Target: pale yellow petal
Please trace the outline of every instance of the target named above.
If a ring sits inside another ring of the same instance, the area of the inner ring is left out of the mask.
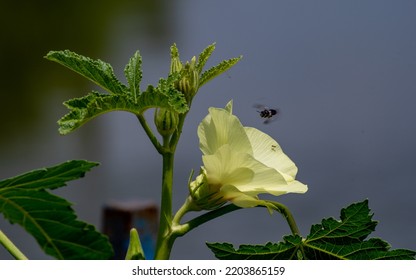
[[[233,186],[231,185],[227,185],[223,187],[222,187],[220,191],[223,197],[237,206],[245,208],[252,207],[254,207],[258,205],[258,198],[253,196],[251,196],[243,192],[242,192]]]
[[[241,166],[253,171],[253,175],[250,181],[242,181],[233,184],[238,190],[243,192],[251,196],[256,195],[263,193],[267,193],[275,195],[280,195],[288,193],[303,193],[307,191],[307,187],[301,183],[292,179],[289,180],[274,168],[269,167],[258,161],[250,155],[246,154],[240,156],[239,162]]]
[[[294,179],[297,173],[297,168],[293,161],[283,152],[279,144],[272,138],[268,135],[255,128],[249,127],[245,127],[246,132],[252,146],[253,150],[253,154],[256,159],[266,165],[275,169],[281,173],[289,181]]]
[[[235,185],[240,185],[248,184],[251,182],[254,175],[254,171],[247,166],[246,161],[246,155],[241,153],[237,153],[230,145],[226,144],[219,148],[215,154],[211,155],[203,155],[203,161],[206,173],[207,173],[208,181],[211,184],[219,184],[224,185],[228,184]]]
[[[209,108],[209,114],[201,123],[198,128],[198,134],[200,142],[200,148],[204,155],[214,154],[221,146],[227,144],[232,145],[234,149],[243,152],[252,153],[251,149],[251,145],[244,128],[237,117],[231,114],[224,109],[216,108]]]
[[[284,186],[288,185],[286,179],[278,172],[274,169],[261,164],[253,159],[253,161],[249,167],[245,166],[254,172],[254,176],[252,178],[250,182],[239,184],[234,184],[239,190],[247,193],[252,195],[256,195],[262,193],[269,192],[268,189],[274,189],[278,187]]]
[[[271,215],[273,209],[276,207],[272,204],[267,202],[268,201],[261,200],[256,196],[252,196],[240,191],[236,188],[233,186],[227,185],[222,188],[220,192],[223,196],[224,199],[226,199],[235,205],[243,208],[247,208],[259,206],[261,205],[267,207],[268,210]]]

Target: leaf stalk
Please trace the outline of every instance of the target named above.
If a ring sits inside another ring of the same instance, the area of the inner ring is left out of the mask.
[[[28,260],[28,258],[24,255],[6,235],[0,230],[0,243],[15,259],[20,260]]]

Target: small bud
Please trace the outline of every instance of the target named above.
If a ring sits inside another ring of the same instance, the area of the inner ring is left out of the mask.
[[[177,47],[176,44],[173,44],[170,49],[171,53],[171,59],[170,74],[177,73],[181,72],[181,71],[183,67],[179,57],[179,52]]]
[[[197,57],[193,56],[190,63],[190,66],[192,70],[195,70],[196,64],[196,58]]]
[[[188,102],[189,105],[198,90],[199,86],[199,74],[196,68],[196,57],[194,56],[191,60],[190,62],[185,62],[187,63],[183,66],[182,73],[182,77],[180,81],[179,81],[177,85],[177,89],[181,91],[185,96],[185,97]]]
[[[189,81],[191,88],[194,92],[194,94],[196,93],[199,87],[199,74],[195,67],[191,67],[191,69],[189,73]]]
[[[154,121],[157,129],[159,133],[163,136],[167,136],[172,134],[175,130],[177,126],[179,121],[179,117],[177,113],[173,111],[163,108],[156,108],[155,110]]]
[[[170,71],[171,75],[173,73],[179,73],[182,69],[183,67],[181,62],[179,58],[177,57],[173,58],[172,58],[171,62]]]
[[[182,92],[185,96],[188,101],[188,96],[190,96],[192,95],[191,90],[192,92],[191,86],[189,81],[190,80],[185,77],[180,80],[179,81],[177,85],[177,89]]]

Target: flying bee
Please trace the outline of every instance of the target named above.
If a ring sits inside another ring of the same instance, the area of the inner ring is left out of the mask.
[[[257,111],[259,114],[261,118],[265,119],[263,123],[266,124],[270,123],[272,121],[276,118],[279,113],[279,110],[277,109],[268,108],[268,107],[258,104],[257,104],[253,106],[258,109]]]

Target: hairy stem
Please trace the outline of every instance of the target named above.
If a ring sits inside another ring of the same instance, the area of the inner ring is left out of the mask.
[[[299,228],[298,228],[293,216],[289,209],[284,205],[280,203],[272,201],[267,201],[272,204],[277,208],[276,211],[283,215],[287,222],[290,228],[293,235],[300,235],[300,233]]]
[[[176,147],[180,137],[184,123],[187,113],[185,113],[179,115],[179,122],[177,128],[173,134],[170,141],[169,146],[171,147],[172,151],[176,151]]]
[[[229,205],[224,206],[201,215],[183,224],[176,227],[175,234],[178,236],[182,236],[193,229],[211,220],[228,213],[232,212],[236,210],[243,209],[233,204],[229,204]],[[177,219],[183,216],[186,213],[181,212],[183,213],[177,214],[175,218]]]
[[[173,176],[174,154],[171,152],[162,152],[163,160],[162,190],[161,203],[160,218],[160,222],[157,240],[155,259],[168,259],[170,254],[171,248],[174,242],[170,242],[170,236],[172,231],[171,227],[172,219],[172,190]]]
[[[139,115],[136,115],[139,121],[146,133],[152,143],[156,149],[159,153],[162,153],[162,147],[158,140],[157,139],[148,125],[146,120],[144,116],[141,114],[137,114]]]
[[[192,198],[189,196],[188,196],[185,202],[176,213],[173,219],[172,224],[175,226],[180,226],[180,222],[183,216],[187,213],[191,211],[197,211],[198,209],[194,204]]]
[[[234,205],[235,204],[228,204],[217,209],[206,213],[199,216],[181,225],[179,225],[175,228],[174,232],[176,236],[180,236],[184,235],[188,232],[197,227],[205,223],[218,217],[234,211],[241,209],[245,209]],[[300,232],[297,226],[293,216],[288,208],[284,205],[280,203],[272,201],[266,201],[276,206],[275,210],[281,214],[286,220],[293,235],[300,235]],[[177,223],[179,223],[184,214],[188,211],[192,211],[192,207],[186,206],[189,202],[185,202],[185,203],[178,212],[175,216],[174,221]],[[266,207],[261,205],[260,205],[256,207]]]

